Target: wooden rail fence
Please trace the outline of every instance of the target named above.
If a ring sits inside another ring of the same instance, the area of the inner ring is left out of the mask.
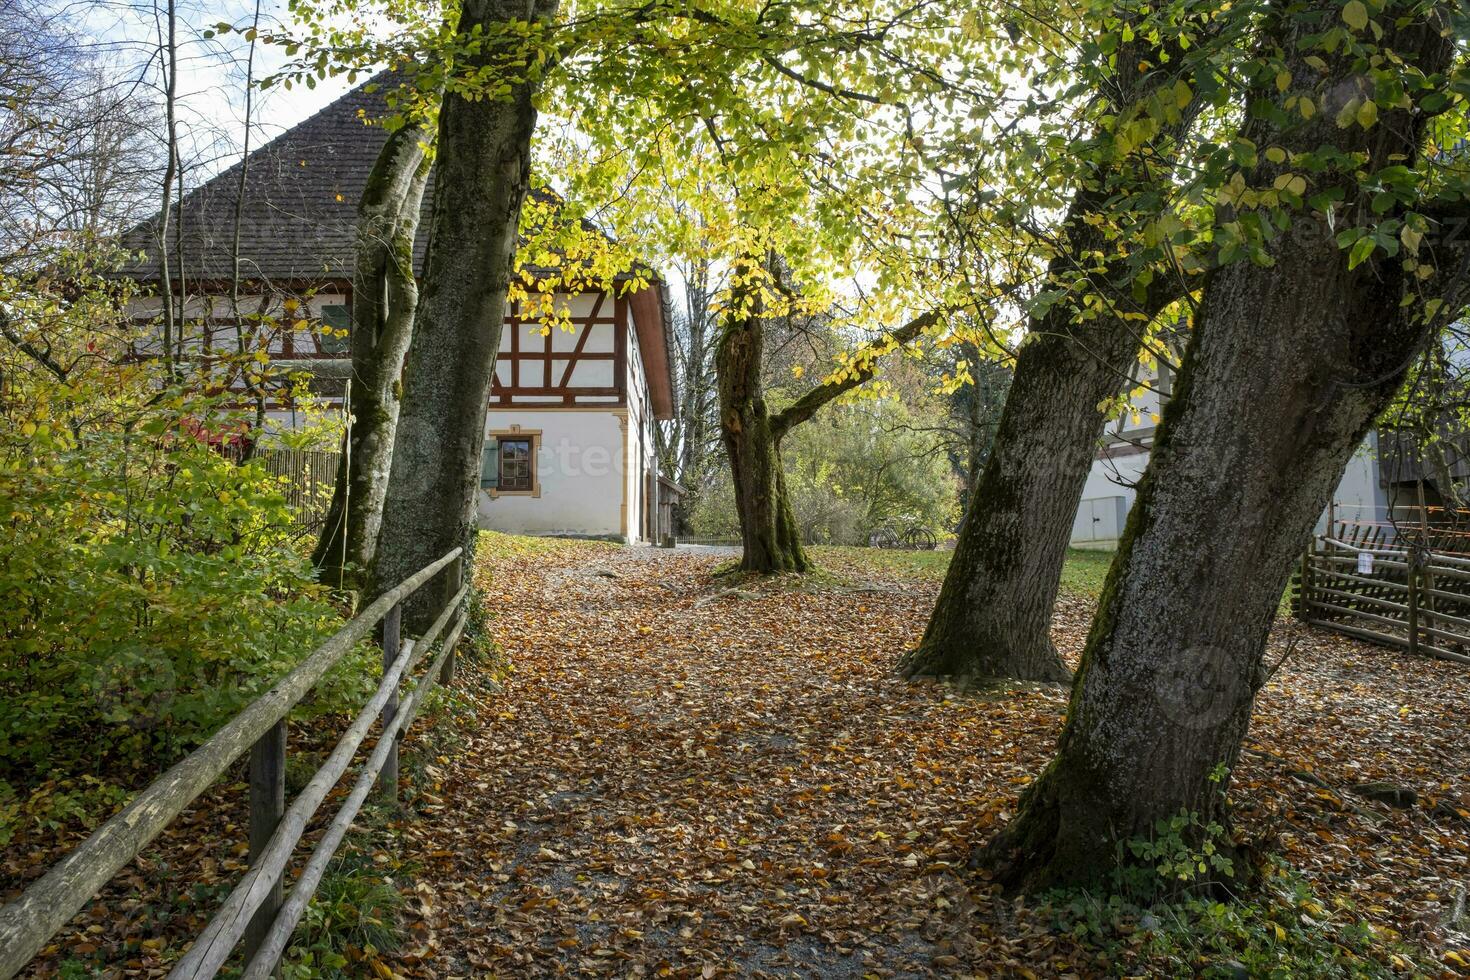
[[[397,798],[399,743],[433,685],[452,680],[455,648],[465,624],[466,579],[457,547],[384,594],[317,648],[301,664],[233,718],[198,749],[176,764],[8,905],[0,908],[0,979],[13,978],[117,872],[129,863],[230,766],[249,751],[249,868],[214,917],[169,974],[171,980],[201,980],[215,976],[243,938],[246,978],[263,978],[275,973],[295,928],[351,822],[375,785],[386,800]],[[381,622],[383,680],[306,786],[285,806],[286,716],[322,677]],[[347,771],[375,721],[380,727],[376,745],[287,897],[283,892],[285,870],[312,816]],[[401,638],[401,603],[442,571],[456,591],[423,637]],[[400,703],[400,684],[430,652],[452,618],[455,622],[405,702]]]
[[[1291,597],[1293,614],[1300,620],[1371,642],[1406,648],[1411,652],[1470,664],[1470,554],[1451,554],[1435,550],[1446,534],[1464,537],[1461,531],[1436,529],[1425,525],[1403,534],[1388,524],[1330,520],[1327,534],[1314,537],[1294,576]]]

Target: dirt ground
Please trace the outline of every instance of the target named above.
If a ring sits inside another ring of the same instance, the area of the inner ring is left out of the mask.
[[[1017,794],[1048,760],[1067,700],[1060,688],[982,696],[902,683],[891,672],[896,656],[917,641],[939,585],[934,570],[875,564],[858,552],[823,554],[825,576],[740,583],[711,574],[726,557],[717,550],[618,549],[569,545],[488,561],[482,570],[494,602],[492,630],[514,668],[500,693],[482,705],[477,727],[441,766],[432,818],[406,825],[408,859],[416,866],[410,944],[391,962],[400,973],[423,977],[569,975],[777,976],[1090,975],[1110,968],[1030,905],[998,896],[965,867],[971,847],[1012,816]],[[1272,660],[1290,654],[1259,700],[1253,731],[1231,792],[1243,831],[1278,847],[1337,915],[1358,915],[1439,962],[1447,941],[1444,919],[1470,879],[1469,672],[1461,665],[1418,660],[1287,623],[1272,636]],[[1094,600],[1068,593],[1058,610],[1055,639],[1075,664]],[[1377,779],[1414,789],[1418,802],[1403,810],[1357,798],[1347,787]]]

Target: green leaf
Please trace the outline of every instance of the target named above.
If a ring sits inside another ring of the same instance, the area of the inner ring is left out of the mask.
[[[1419,108],[1426,113],[1436,113],[1442,110],[1449,102],[1449,98],[1445,93],[1436,91],[1429,94],[1422,99],[1419,104]]]
[[[1343,8],[1341,12],[1342,19],[1352,28],[1356,31],[1361,31],[1367,26],[1369,18],[1365,5],[1359,0],[1351,0]]]
[[[1353,269],[1367,259],[1373,253],[1376,243],[1372,236],[1363,236],[1356,241],[1349,252],[1348,269]]]

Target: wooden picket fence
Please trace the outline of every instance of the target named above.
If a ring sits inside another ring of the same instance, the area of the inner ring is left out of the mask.
[[[1410,652],[1470,664],[1470,533],[1457,525],[1432,525],[1422,517],[1418,522],[1388,523],[1330,520],[1325,534],[1314,537],[1293,578],[1291,597],[1293,615],[1302,621],[1375,643],[1405,648]]]
[[[274,975],[294,930],[356,814],[375,785],[385,800],[398,797],[398,744],[433,686],[453,679],[455,648],[466,623],[466,593],[460,548],[455,548],[377,599],[185,759],[177,763],[9,904],[0,908],[0,980],[12,978],[121,870],[242,756],[249,752],[249,869],[168,976],[173,980],[202,980],[216,976],[243,939],[245,979],[256,980]],[[345,655],[381,622],[383,679],[306,786],[285,806],[286,716]],[[379,725],[376,746],[360,767],[355,784],[325,830],[287,896],[284,892],[285,871],[312,817],[345,774],[376,721]],[[401,604],[442,572],[455,593],[422,637],[401,638]],[[454,622],[431,662],[402,703],[401,684],[428,655],[452,618]]]
[[[314,527],[324,519],[330,500],[341,456],[340,452],[290,449],[260,449],[254,456],[273,474],[285,478],[288,504],[302,516],[303,522]]]
[[[294,511],[303,532],[319,532],[328,511],[341,456],[341,452],[282,448],[258,448],[249,457],[275,476],[282,477],[288,506]],[[226,456],[238,462],[242,457],[241,448],[232,446],[223,450]]]

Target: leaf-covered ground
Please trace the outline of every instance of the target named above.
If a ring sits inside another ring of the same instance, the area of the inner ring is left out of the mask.
[[[901,683],[890,673],[895,657],[917,640],[942,575],[943,558],[825,549],[818,555],[829,575],[739,582],[714,573],[726,555],[567,546],[512,553],[496,548],[481,570],[492,595],[495,634],[515,667],[502,692],[481,705],[480,724],[442,769],[431,818],[406,825],[408,856],[417,864],[408,943],[392,963],[399,973],[421,977],[577,975],[768,976],[1093,975],[1148,961],[1142,932],[1109,950],[1058,931],[1046,909],[1002,899],[964,868],[971,846],[1012,816],[1016,795],[1047,760],[1065,708],[1065,693],[1048,689],[987,697]],[[1361,918],[1447,973],[1456,969],[1459,940],[1443,923],[1470,876],[1469,672],[1285,625],[1273,637],[1273,652],[1292,654],[1264,693],[1234,792],[1244,832],[1278,846],[1315,886],[1318,900],[1282,912],[1294,934],[1345,918]],[[1075,663],[1105,559],[1074,556],[1056,624],[1056,641]],[[1398,810],[1357,798],[1347,786],[1387,780],[1418,792],[1414,806]]]
[[[1017,794],[1049,756],[1066,701],[1051,688],[996,696],[904,685],[889,672],[895,657],[918,638],[948,556],[817,548],[821,575],[754,581],[715,574],[727,555],[485,535],[478,574],[492,601],[491,628],[515,668],[498,692],[482,664],[466,663],[450,708],[417,725],[404,750],[408,811],[367,813],[292,950],[293,977],[321,976],[327,952],[341,953],[338,976],[939,976],[1192,975],[1321,975],[1327,961],[1410,974],[1462,972],[1470,940],[1446,924],[1470,879],[1470,756],[1465,718],[1470,671],[1284,624],[1273,637],[1271,660],[1291,655],[1264,693],[1233,793],[1243,831],[1286,855],[1316,889],[1243,912],[1146,926],[1134,909],[1079,918],[1063,904],[1004,901],[964,867],[971,847],[1012,815]],[[26,977],[164,976],[245,868],[244,791],[238,766],[97,896],[24,972]],[[32,827],[0,852],[0,900],[9,900],[86,835],[84,827]],[[1055,627],[1059,645],[1076,660],[1108,556],[1072,553]],[[333,726],[293,726],[288,784],[302,784],[333,740]],[[1384,780],[1416,791],[1414,805],[1399,810],[1353,795],[1351,785]],[[1350,920],[1375,927],[1367,948],[1339,946]]]

